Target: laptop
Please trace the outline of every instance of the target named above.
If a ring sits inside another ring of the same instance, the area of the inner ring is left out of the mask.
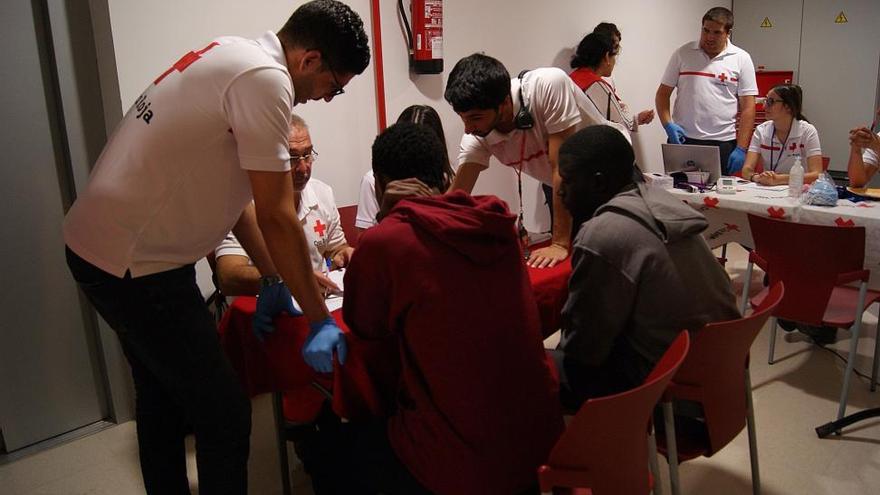
[[[709,173],[708,177],[705,181],[705,185],[711,187],[721,176],[720,153],[719,148],[715,146],[676,144],[661,143],[661,147],[665,173],[669,175],[675,172],[700,171]]]

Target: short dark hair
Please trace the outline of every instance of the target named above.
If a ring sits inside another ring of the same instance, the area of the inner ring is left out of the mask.
[[[729,9],[722,7],[713,7],[707,11],[703,17],[701,22],[711,21],[723,24],[726,32],[728,32],[734,27],[734,15]]]
[[[502,63],[496,59],[481,53],[475,53],[460,60],[456,63],[449,75],[444,96],[457,113],[473,110],[495,109],[499,107],[510,94],[510,75]]]
[[[326,64],[335,71],[345,74],[361,74],[370,62],[370,50],[367,36],[364,30],[363,23],[359,15],[348,6],[336,0],[316,0],[306,3],[295,10],[278,34],[282,42],[298,48],[319,50]]]
[[[593,33],[606,34],[613,39],[614,35],[619,39],[617,40],[622,40],[622,36],[621,33],[617,27],[616,24],[608,22],[601,22],[594,27]]]
[[[580,175],[602,173],[608,184],[617,189],[634,182],[634,151],[627,139],[615,128],[605,125],[593,125],[580,130],[565,140],[559,151],[559,162],[560,174],[565,177],[574,178]]]
[[[572,68],[577,68],[586,67],[593,68],[598,67],[607,53],[615,55],[616,51],[612,37],[606,33],[599,33],[595,31],[586,35],[579,44],[570,64]]]
[[[445,147],[435,132],[425,125],[406,122],[398,122],[389,127],[376,138],[372,147],[372,168],[376,177],[391,181],[416,177],[428,186],[444,190],[444,164],[443,151]]]
[[[437,135],[443,145],[444,175],[447,179],[442,190],[446,190],[454,177],[455,173],[451,167],[446,146],[446,140],[441,119],[437,111],[432,107],[428,105],[411,105],[402,111],[396,122],[408,122],[425,125],[431,128]]]

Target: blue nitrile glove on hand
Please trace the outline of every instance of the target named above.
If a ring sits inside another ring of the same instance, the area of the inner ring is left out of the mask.
[[[668,138],[668,143],[673,144],[684,144],[686,135],[684,129],[679,125],[673,122],[669,122],[663,125],[665,131],[666,131]]]
[[[303,313],[295,309],[289,289],[279,277],[262,277],[261,286],[257,299],[256,310],[253,317],[253,331],[258,340],[262,342],[268,334],[274,331],[273,319],[284,310],[292,316],[298,316]]]
[[[746,156],[746,151],[744,148],[737,146],[731,153],[728,160],[728,174],[731,175],[742,170]]]
[[[303,346],[302,353],[305,362],[316,371],[324,373],[329,373],[333,371],[333,352],[336,351],[340,365],[344,364],[347,353],[347,347],[343,333],[331,316],[324,320],[309,323],[311,330]]]

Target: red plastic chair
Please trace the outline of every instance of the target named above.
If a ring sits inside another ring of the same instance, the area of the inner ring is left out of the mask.
[[[341,226],[345,235],[346,241],[349,246],[356,248],[359,240],[359,232],[355,225],[357,210],[357,205],[348,205],[350,206],[339,207],[338,210],[340,217]]]
[[[689,345],[688,332],[682,331],[641,386],[622,393],[588,400],[582,405],[550,453],[548,462],[537,470],[542,493],[550,493],[553,488],[569,488],[578,494],[612,495],[619,494],[633,495],[651,491],[651,477],[648,464],[648,437],[646,429],[653,409],[666,386],[686,356]]]
[[[678,463],[702,456],[711,457],[735,438],[744,427],[748,426],[753,492],[760,493],[760,481],[750,377],[748,368],[749,352],[752,343],[782,299],[785,289],[781,282],[774,285],[755,312],[744,318],[708,324],[697,332],[687,357],[670,383],[661,400],[663,406],[665,431],[657,435],[658,449],[669,461],[671,487],[674,495],[679,493]],[[676,431],[672,404],[675,399],[692,401],[701,404],[703,411],[703,421],[692,421],[689,425],[698,427]]]
[[[749,213],[748,218],[756,248],[751,252],[745,280],[750,280],[754,263],[768,273],[770,284],[780,281],[785,282],[786,294],[772,316],[810,325],[850,329],[852,334],[848,361],[841,390],[837,420],[844,416],[848,394],[849,382],[855,362],[863,312],[872,304],[880,300],[880,292],[866,289],[870,272],[864,268],[865,227],[843,227],[802,224],[756,216]],[[876,339],[870,389],[874,392],[878,369],[877,355],[880,348],[880,339]],[[776,324],[775,318],[771,326],[769,364],[774,362]],[[750,300],[752,307],[758,307],[769,292],[765,289]],[[743,291],[742,310],[746,306],[748,287],[746,282]],[[845,285],[859,281],[858,288]]]

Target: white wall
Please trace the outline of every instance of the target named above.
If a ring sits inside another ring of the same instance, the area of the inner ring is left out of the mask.
[[[641,0],[594,1],[560,0],[533,3],[520,0],[445,1],[445,72],[441,75],[411,75],[408,69],[406,51],[394,0],[381,0],[381,5],[388,121],[393,122],[404,107],[417,103],[434,105],[443,118],[450,156],[455,157],[463,125],[442,97],[447,73],[459,58],[480,50],[501,60],[513,75],[523,68],[555,65],[566,68],[572,49],[595,24],[604,20],[615,22],[623,33],[623,52],[613,76],[624,99],[634,111],[653,107],[653,96],[669,55],[679,45],[698,36],[702,14],[715,4],[730,6],[730,2],[707,0],[672,0],[657,3]],[[144,87],[186,51],[204,46],[213,36],[233,34],[254,38],[267,30],[278,30],[301,1],[264,0],[256,3],[233,0],[203,0],[144,2],[132,0],[107,0],[109,9],[122,108],[127,109]],[[356,203],[360,176],[369,168],[370,146],[377,130],[375,108],[375,87],[372,64],[361,77],[354,78],[343,96],[331,103],[313,102],[295,109],[310,123],[313,139],[321,155],[313,175],[333,185],[339,205]],[[475,192],[495,192],[515,206],[514,174],[497,166],[482,175]],[[637,142],[644,151],[644,164],[651,170],[660,168],[659,144],[665,135],[657,122],[640,131]],[[347,1],[361,15],[370,34],[370,0]],[[534,183],[529,194],[530,203],[538,202],[539,193]],[[545,208],[540,208],[534,222],[540,221]]]

